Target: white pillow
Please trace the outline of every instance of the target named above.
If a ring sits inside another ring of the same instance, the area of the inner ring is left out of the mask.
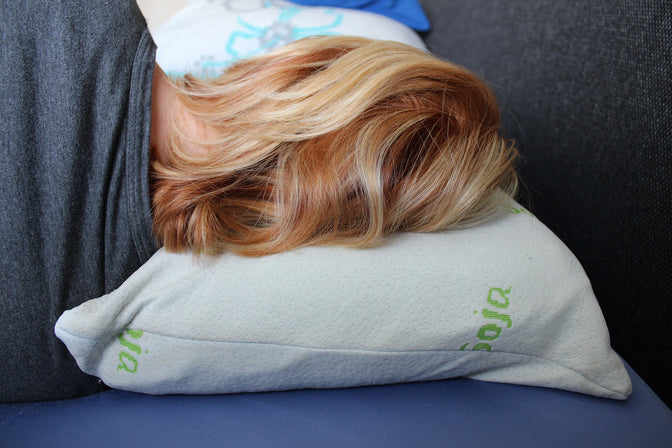
[[[152,34],[157,45],[157,63],[170,75],[177,76],[189,73],[202,77],[217,76],[229,65],[236,60],[265,53],[295,40],[312,35],[353,35],[375,39],[394,40],[425,50],[424,44],[418,35],[409,27],[387,17],[369,12],[341,8],[301,6],[284,1],[250,0],[231,2],[198,0],[176,14]]]
[[[171,254],[161,250],[115,291],[64,313],[56,324],[56,334],[65,342],[82,370],[100,378],[111,387],[153,394],[183,393],[196,394],[342,387],[441,379],[462,376],[491,381],[552,387],[625,400],[631,392],[631,382],[619,357],[611,350],[606,325],[585,273],[571,252],[542,223],[513,201],[497,219],[473,229],[430,234],[400,234],[373,250],[317,246],[257,259],[228,255],[198,259],[189,254]]]

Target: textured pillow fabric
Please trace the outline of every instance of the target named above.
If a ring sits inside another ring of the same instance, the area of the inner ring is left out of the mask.
[[[611,350],[607,328],[585,273],[573,255],[542,223],[512,201],[495,220],[475,228],[435,234],[401,234],[372,249],[313,247],[260,258],[248,258],[227,254],[199,259],[189,254],[171,254],[161,250],[117,290],[64,313],[56,324],[56,334],[63,340],[83,371],[99,377],[111,387],[154,394],[181,393],[219,393],[355,386],[439,379],[462,376],[491,381],[553,387],[618,399],[627,398],[632,386],[620,358]]]
[[[420,37],[408,26],[387,17],[369,12],[339,8],[302,6],[282,1],[214,2],[202,0],[194,2],[176,14],[152,34],[157,45],[157,61],[164,71],[175,77],[189,72],[199,77],[211,77],[219,75],[229,65],[237,60],[266,53],[293,41],[312,35],[350,35],[401,42],[422,49],[426,49]]]

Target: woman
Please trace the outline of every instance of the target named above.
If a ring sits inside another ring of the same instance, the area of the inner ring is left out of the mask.
[[[172,84],[154,64],[154,47],[135,2],[1,1],[1,55],[6,74],[0,79],[0,107],[4,120],[0,184],[0,321],[3,364],[0,368],[0,402],[67,398],[93,393],[104,388],[96,379],[81,373],[52,330],[61,312],[114,290],[159,247],[208,253],[230,251],[257,256],[314,244],[372,245],[396,231],[431,231],[473,224],[487,218],[506,192],[515,192],[514,149],[496,133],[500,122],[494,97],[485,85],[469,72],[402,45],[348,38],[317,38],[295,43],[270,55],[240,62],[214,82],[204,83],[188,77]]]

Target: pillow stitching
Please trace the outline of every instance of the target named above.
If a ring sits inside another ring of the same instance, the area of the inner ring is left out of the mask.
[[[160,337],[180,340],[192,342],[201,342],[213,344],[247,345],[275,346],[280,347],[312,350],[326,352],[345,352],[368,353],[390,354],[411,353],[430,353],[465,352],[458,349],[397,350],[381,350],[359,349],[335,348],[321,348],[305,346],[267,342],[223,341],[180,337],[161,334],[145,330],[141,330],[145,333]],[[507,351],[497,350],[499,351],[487,352],[493,355],[513,355],[541,360],[560,367],[576,374],[588,382],[604,390],[623,396],[628,396],[621,392],[602,385],[590,379],[580,372],[556,361],[536,355]],[[91,341],[99,341],[99,339],[73,333],[68,330],[62,329],[63,332],[75,337]]]

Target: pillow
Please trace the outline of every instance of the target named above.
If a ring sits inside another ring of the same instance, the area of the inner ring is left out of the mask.
[[[390,18],[369,12],[339,8],[301,6],[282,1],[247,0],[243,2],[214,2],[206,0],[198,0],[176,14],[152,34],[157,46],[157,61],[163,70],[173,77],[190,73],[200,77],[217,77],[229,65],[239,59],[266,53],[290,42],[312,35],[354,35],[375,39],[394,40],[422,49],[426,49],[420,37],[410,28]]]
[[[465,376],[481,380],[559,388],[622,400],[630,394],[631,384],[621,359],[611,349],[606,325],[585,273],[571,252],[538,220],[512,201],[496,219],[472,229],[429,234],[399,234],[376,248],[311,247],[261,258],[249,258],[226,254],[210,258],[159,251],[116,291],[65,312],[55,326],[56,335],[65,343],[83,371],[100,378],[110,387],[152,394],[209,394],[313,388],[332,388],[442,379]]]

